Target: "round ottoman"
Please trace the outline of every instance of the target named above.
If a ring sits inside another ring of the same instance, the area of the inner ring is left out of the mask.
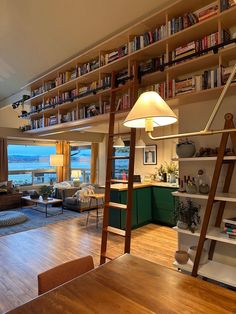
[[[16,211],[2,211],[4,212],[0,212],[0,227],[9,226],[19,224],[25,222],[28,218],[26,215],[20,212]]]

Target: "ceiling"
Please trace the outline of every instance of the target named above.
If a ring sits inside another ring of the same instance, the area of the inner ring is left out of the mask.
[[[10,103],[9,96],[13,95],[20,90],[20,88],[35,78],[90,47],[138,20],[141,17],[146,16],[150,13],[172,2],[169,0],[121,0],[117,1],[111,0],[87,1],[77,0],[20,0],[16,1],[0,0],[0,105],[6,105]]]

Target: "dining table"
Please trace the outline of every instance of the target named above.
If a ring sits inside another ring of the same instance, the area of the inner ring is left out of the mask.
[[[158,313],[162,314],[175,313],[183,314],[196,313],[213,314],[236,313],[236,292],[230,290],[220,286],[160,265],[129,254],[125,254],[120,257],[98,267],[40,296],[8,312],[12,314],[31,314],[38,313],[42,314],[93,313],[109,314],[122,313],[132,314],[147,313]]]

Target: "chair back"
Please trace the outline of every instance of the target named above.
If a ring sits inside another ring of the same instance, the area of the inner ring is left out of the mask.
[[[38,275],[38,294],[40,295],[63,284],[64,283],[73,279],[93,269],[94,269],[94,264],[92,256],[87,256],[71,261],[70,261],[55,267]]]

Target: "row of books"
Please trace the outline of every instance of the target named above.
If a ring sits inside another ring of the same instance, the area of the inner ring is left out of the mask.
[[[221,0],[220,3],[220,10],[223,11],[228,9],[236,5],[236,0]]]
[[[229,238],[235,239],[236,241],[236,217],[232,217],[234,218],[227,218],[223,219],[224,225],[224,232],[228,234]]]
[[[75,108],[74,110],[68,111],[68,112],[64,114],[60,113],[59,115],[59,119],[60,123],[62,123],[74,121],[78,119],[78,116],[77,111]]]
[[[123,110],[128,110],[130,107],[130,97],[129,93],[124,93],[123,95],[116,97],[116,102],[115,100],[116,106],[116,111]]]
[[[128,44],[126,44],[110,52],[103,55],[102,53],[101,57],[101,66],[105,65],[116,60],[125,56],[128,54]]]
[[[205,6],[194,12],[190,12],[185,14],[182,16],[175,17],[168,21],[168,34],[171,35],[176,33],[195,24],[211,17],[217,14],[218,12],[218,4],[216,0],[215,2]]]
[[[134,36],[133,41],[132,39],[129,43],[129,50],[131,53],[143,48],[148,45],[165,38],[167,37],[167,26],[165,25],[161,25],[161,26],[156,28],[152,31],[145,32],[145,33],[140,35]]]

